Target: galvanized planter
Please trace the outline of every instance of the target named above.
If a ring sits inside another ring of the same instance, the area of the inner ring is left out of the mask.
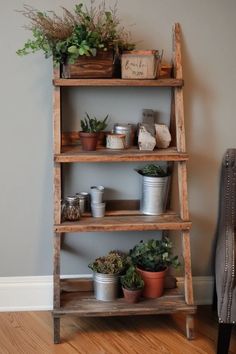
[[[169,187],[170,176],[162,177],[154,177],[142,176],[142,194],[140,206],[140,210],[145,214],[150,215],[159,215],[165,212],[167,202]]]
[[[109,274],[95,273],[94,271],[94,288],[95,296],[97,300],[106,301],[111,301],[115,300],[118,296],[119,282],[119,276],[114,274]]]

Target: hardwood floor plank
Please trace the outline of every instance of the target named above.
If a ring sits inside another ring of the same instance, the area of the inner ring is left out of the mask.
[[[52,317],[50,312],[34,312],[0,313],[0,354],[91,354],[209,354],[213,354],[216,350],[217,333],[218,327],[216,315],[212,312],[210,307],[203,306],[199,308],[195,317],[196,337],[193,341],[187,340],[185,336],[185,315],[179,313],[171,315],[117,317],[97,318],[80,318],[76,316],[66,316],[61,318],[61,344],[54,345],[52,335],[53,330],[52,323]],[[234,327],[232,334],[229,354],[236,354],[236,331]]]

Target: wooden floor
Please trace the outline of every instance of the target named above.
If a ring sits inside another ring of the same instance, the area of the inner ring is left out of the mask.
[[[204,353],[211,354],[215,353],[217,334],[217,320],[216,315],[212,313],[211,307],[199,307],[196,317],[196,338],[192,341],[188,341],[184,336],[185,321],[183,315],[169,315],[126,317],[98,318],[88,318],[66,317],[62,319],[61,324],[62,343],[58,345],[52,345],[52,321],[50,312],[34,312],[0,313],[0,354],[31,354],[38,353],[42,354],[53,353],[64,354],[62,353],[101,354],[113,354],[117,353],[132,354],[156,354],[160,353],[165,354],[187,354]],[[234,327],[231,340],[230,353],[236,354],[236,331]]]

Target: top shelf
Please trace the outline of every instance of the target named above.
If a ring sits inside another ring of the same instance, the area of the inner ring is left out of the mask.
[[[54,86],[80,87],[137,87],[183,87],[184,83],[183,79],[175,79],[171,78],[151,80],[136,80],[118,79],[114,78],[110,79],[63,79],[54,79],[53,82]]]

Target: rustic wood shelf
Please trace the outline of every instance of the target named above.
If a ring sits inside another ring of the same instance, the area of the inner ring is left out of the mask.
[[[114,78],[108,79],[67,79],[59,78],[53,80],[54,86],[58,86],[63,87],[61,86],[74,87],[86,87],[84,86],[93,87],[183,87],[184,83],[183,79],[177,79],[171,78],[151,80],[138,80],[118,79]]]
[[[67,314],[73,314],[81,316],[113,316],[172,313],[180,311],[186,313],[186,334],[188,339],[192,339],[194,335],[193,315],[196,310],[193,297],[191,266],[190,235],[191,222],[189,216],[187,193],[187,166],[188,154],[186,153],[183,100],[183,82],[181,55],[181,43],[180,24],[175,24],[173,34],[173,72],[174,78],[150,80],[96,79],[61,79],[59,68],[54,70],[53,108],[54,160],[54,299],[53,319],[54,323],[54,343],[60,343],[60,317]],[[156,299],[144,299],[136,304],[129,304],[121,298],[111,302],[97,301],[93,295],[93,289],[91,280],[70,281],[61,279],[61,257],[62,235],[66,233],[99,232],[134,231],[156,231],[159,230],[177,230],[181,236],[184,271],[184,296],[175,290],[165,291],[164,296]],[[172,147],[167,149],[150,151],[140,151],[136,148],[118,151],[100,148],[92,152],[82,151],[78,144],[78,132],[62,132],[62,92],[67,87],[154,87],[171,88],[171,95],[170,131],[172,138]],[[107,201],[105,218],[94,218],[89,214],[83,215],[78,222],[61,222],[61,207],[63,176],[62,169],[63,163],[98,162],[131,162],[133,161],[165,161],[170,162],[170,166],[176,166],[177,172],[180,216],[175,213],[170,212],[157,216],[143,215],[139,210],[139,201],[123,200]]]
[[[54,231],[59,233],[70,232],[90,232],[94,231],[98,232],[109,231],[141,231],[164,230],[189,230],[191,227],[191,222],[181,220],[174,212],[169,214],[164,214],[159,216],[135,215],[129,216],[131,215],[106,216],[102,218],[83,217],[77,222],[64,222],[60,224],[56,224],[54,227]]]
[[[66,314],[73,315],[78,315],[82,317],[102,316],[100,317],[109,316],[118,316],[139,315],[166,314],[175,313],[179,311],[190,314],[194,314],[196,311],[196,306],[192,305],[187,305],[183,295],[177,293],[176,289],[166,291],[162,297],[154,299],[141,299],[141,301],[136,304],[128,304],[122,297],[114,301],[105,302],[96,300],[92,292],[62,292],[61,297],[61,307],[53,310],[53,315],[62,315]]]
[[[91,276],[90,278],[68,279],[66,278],[60,279],[61,295],[61,304],[59,308],[55,308],[53,312],[54,316],[59,316],[67,314],[73,315],[77,315],[85,317],[94,316],[112,316],[156,314],[174,313],[179,311],[191,314],[196,313],[196,306],[192,305],[187,305],[183,295],[178,288],[165,290],[164,294],[162,297],[155,299],[142,299],[138,304],[128,304],[123,298],[119,298],[114,301],[104,302],[96,300],[93,294],[93,282]]]
[[[80,146],[63,146],[61,154],[56,154],[54,157],[55,162],[65,163],[78,162],[116,162],[149,161],[188,161],[188,154],[184,152],[178,152],[176,148],[161,149],[152,151],[141,151],[136,147],[124,150],[112,150],[104,148],[99,148],[95,151],[83,151]]]

